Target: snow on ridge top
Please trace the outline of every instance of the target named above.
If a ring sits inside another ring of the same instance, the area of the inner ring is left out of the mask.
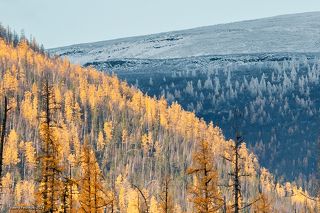
[[[73,45],[49,50],[51,53],[68,57],[72,62],[83,64],[89,61],[101,61],[109,59],[122,58],[160,59],[169,58],[177,58],[206,55],[241,54],[269,52],[320,52],[320,12],[304,13],[278,16],[267,18],[202,27],[186,30],[162,33],[150,35],[125,38],[99,42]]]

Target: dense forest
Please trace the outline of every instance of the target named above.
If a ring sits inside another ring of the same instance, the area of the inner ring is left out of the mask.
[[[248,55],[200,56],[196,57],[172,59],[111,59],[87,63],[82,66],[92,66],[101,71],[116,74],[119,79],[126,80],[129,85],[134,85],[144,93],[160,98],[164,96],[169,104],[175,102],[179,103],[183,109],[195,112],[197,117],[201,117],[208,122],[212,122],[221,128],[225,137],[230,138],[234,137],[234,129],[230,128],[234,122],[233,110],[237,109],[243,112],[241,127],[249,150],[254,152],[262,166],[266,167],[276,176],[278,181],[293,181],[310,192],[314,192],[314,185],[316,181],[317,143],[319,136],[320,116],[320,98],[319,94],[320,86],[320,66],[319,53],[257,53]],[[76,56],[66,56],[75,61]]]
[[[319,197],[311,195],[293,183],[277,183],[273,175],[265,168],[261,167],[254,153],[248,151],[245,141],[240,131],[235,131],[233,140],[225,139],[220,128],[197,118],[193,112],[184,111],[179,104],[173,102],[170,106],[164,98],[154,99],[115,77],[95,70],[70,64],[66,59],[50,57],[39,48],[35,48],[23,37],[15,44],[7,38],[7,34],[0,34],[3,39],[0,39],[0,95],[1,141],[0,147],[1,161],[1,211],[18,210],[37,212],[193,212],[320,212]]]

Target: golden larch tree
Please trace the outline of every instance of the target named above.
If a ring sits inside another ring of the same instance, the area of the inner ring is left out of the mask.
[[[260,213],[267,213],[272,212],[271,203],[266,194],[261,192],[260,197],[253,205],[253,212]]]
[[[15,130],[11,130],[7,139],[6,143],[4,144],[4,148],[3,161],[5,166],[13,165],[11,166],[13,166],[19,163],[18,148],[18,135]]]
[[[112,132],[113,130],[113,126],[112,121],[106,121],[104,124],[104,131],[106,140],[105,143],[106,144],[110,143],[111,140],[113,136]]]
[[[159,205],[155,197],[153,195],[150,200],[150,213],[160,213],[162,212],[159,207]]]
[[[128,191],[127,198],[128,202],[127,206],[127,210],[126,212],[134,213],[138,213],[140,212],[139,205],[140,207],[139,197],[139,193],[138,191],[131,188]]]
[[[83,147],[83,151],[81,157],[81,178],[79,182],[80,194],[79,198],[82,212],[103,212],[105,208],[113,203],[113,199],[109,197],[110,193],[105,189],[103,182],[103,178],[102,173],[97,162],[95,155],[92,149],[89,145],[87,138]]]
[[[40,129],[41,149],[41,153],[39,157],[41,171],[40,174],[40,186],[39,190],[41,197],[44,212],[52,212],[57,211],[59,205],[59,201],[61,190],[61,179],[60,177],[62,170],[59,157],[60,155],[60,145],[58,140],[57,131],[58,125],[54,118],[56,112],[59,107],[57,105],[52,87],[49,84],[47,79],[43,85],[42,92],[42,99],[43,107],[40,120]]]
[[[213,152],[212,154],[210,143],[206,141],[200,141],[197,145],[196,150],[193,155],[193,164],[187,171],[188,174],[193,176],[193,185],[189,188],[190,200],[193,203],[195,212],[202,213],[208,213],[217,212],[221,208],[223,204],[223,200],[220,192],[218,188],[218,174],[216,170],[213,165]]]

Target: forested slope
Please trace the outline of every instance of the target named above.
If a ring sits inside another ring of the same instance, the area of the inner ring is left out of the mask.
[[[4,118],[5,97],[9,98],[3,158],[2,185],[3,193],[1,197],[2,211],[6,212],[9,208],[30,207],[44,208],[47,212],[59,210],[69,212],[102,212],[106,207],[108,212],[196,212],[197,206],[193,199],[195,195],[191,189],[201,186],[203,175],[190,172],[190,166],[196,167],[200,165],[195,154],[206,142],[205,162],[212,164],[211,170],[217,171],[215,193],[225,200],[224,205],[217,211],[233,212],[234,204],[233,187],[227,187],[235,181],[229,174],[235,168],[234,141],[225,139],[220,129],[197,118],[194,113],[185,111],[176,102],[169,106],[164,99],[157,100],[143,94],[137,89],[129,86],[115,77],[92,69],[70,64],[66,59],[51,58],[42,53],[34,52],[23,39],[16,47],[0,39],[0,101],[1,118]],[[290,183],[278,184],[267,170],[260,167],[254,154],[248,152],[244,142],[239,147],[239,165],[244,175],[240,178],[241,188],[240,206],[251,212],[315,212],[315,200],[309,198],[308,193]],[[169,211],[165,210],[164,206],[171,206]]]
[[[316,149],[319,136],[320,116],[320,62],[319,58],[320,24],[320,12],[307,12],[217,25],[164,33],[82,44],[76,44],[65,47],[50,49],[49,53],[68,58],[73,63],[78,63],[85,67],[94,66],[97,70],[116,74],[120,80],[126,80],[129,85],[134,85],[149,96],[164,97],[170,103],[176,100],[185,110],[195,111],[196,115],[208,122],[212,121],[221,128],[225,137],[229,138],[233,136],[234,132],[230,127],[233,122],[232,111],[236,108],[244,112],[242,125],[247,145],[257,156],[261,165],[268,168],[279,180],[293,181],[313,193],[316,176],[316,164],[317,156]]]

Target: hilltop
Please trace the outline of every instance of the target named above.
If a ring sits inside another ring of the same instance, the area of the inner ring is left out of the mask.
[[[258,53],[287,52],[319,52],[320,48],[320,12],[310,12],[308,13],[292,14],[260,19],[202,27],[187,30],[168,32],[150,35],[125,38],[107,41],[102,41],[93,43],[77,44],[65,47],[50,49],[49,52],[62,56],[67,56],[72,62],[82,64],[89,62],[126,58],[153,59],[186,58],[184,57],[211,55],[241,54]]]

